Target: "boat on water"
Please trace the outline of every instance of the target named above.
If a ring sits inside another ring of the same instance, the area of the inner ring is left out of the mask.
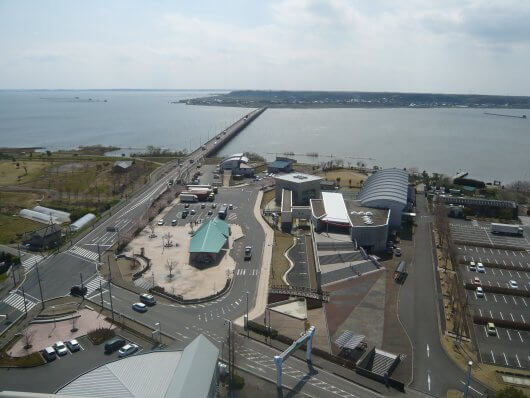
[[[526,114],[520,115],[522,116],[516,115],[502,114],[489,112],[485,112],[483,113],[487,115],[498,116],[507,117],[516,118],[525,119],[527,118]]]

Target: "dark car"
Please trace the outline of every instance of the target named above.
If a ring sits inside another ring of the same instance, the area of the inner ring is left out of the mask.
[[[87,294],[87,287],[83,285],[75,285],[71,287],[70,293],[72,296],[83,297]]]
[[[109,354],[114,352],[122,347],[126,344],[126,342],[123,338],[117,337],[115,337],[111,339],[106,341],[104,347],[105,353]]]

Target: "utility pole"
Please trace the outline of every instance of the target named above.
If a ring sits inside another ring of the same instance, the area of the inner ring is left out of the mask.
[[[101,304],[102,310],[104,305],[103,299],[102,282],[100,278],[99,283],[99,288],[100,292]]]
[[[38,267],[39,262],[38,261],[35,263],[35,267],[37,274],[38,281],[40,294],[41,298],[41,303],[42,309],[44,309],[44,305],[42,289],[40,275]]]
[[[81,271],[80,273],[81,288],[82,291],[83,287],[83,276]]]
[[[112,280],[110,264],[109,256],[107,256],[107,260],[109,275],[109,293],[110,299],[111,313],[112,321],[114,322],[113,302],[112,298],[111,285]]]
[[[464,395],[464,398],[467,398],[468,396],[471,373],[471,370],[473,363],[474,362],[470,361],[468,363],[468,370],[466,383]]]
[[[25,292],[23,286],[22,287],[21,286],[22,292],[24,303],[25,316],[27,317],[27,308]]]
[[[246,312],[245,327],[247,331],[247,339],[249,336],[249,328],[248,324],[249,318],[249,293],[250,292],[246,291]]]
[[[98,258],[98,262],[101,262],[101,258],[100,247],[99,243],[97,244]]]

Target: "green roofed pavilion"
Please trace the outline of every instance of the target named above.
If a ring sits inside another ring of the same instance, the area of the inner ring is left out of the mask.
[[[197,230],[192,237],[189,252],[192,253],[219,253],[222,248],[224,247],[229,236],[229,228],[227,223],[219,218],[214,218],[216,219],[209,220],[203,223]]]

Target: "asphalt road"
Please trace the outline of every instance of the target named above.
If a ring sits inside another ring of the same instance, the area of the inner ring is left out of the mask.
[[[445,396],[448,389],[462,389],[466,379],[464,372],[447,356],[440,342],[439,301],[438,287],[435,278],[435,262],[431,237],[432,217],[427,213],[426,200],[422,195],[417,195],[416,221],[417,225],[415,232],[415,250],[413,262],[409,268],[409,274],[399,293],[399,315],[413,346],[413,378],[411,386],[423,392],[437,396]],[[485,387],[472,380],[470,395],[477,397],[484,397]]]

